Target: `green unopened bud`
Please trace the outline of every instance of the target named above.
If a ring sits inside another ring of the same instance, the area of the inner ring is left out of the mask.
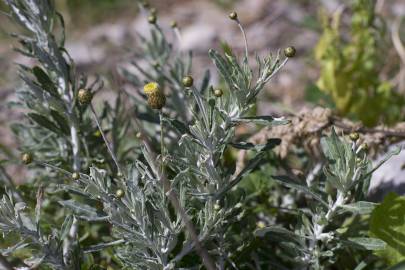
[[[93,95],[90,90],[86,89],[80,89],[78,92],[77,97],[80,104],[85,105],[90,104],[93,97]]]
[[[172,21],[170,25],[172,29],[173,28],[177,28],[178,26],[176,21]]]
[[[30,164],[33,160],[33,157],[31,153],[25,153],[23,154],[22,154],[21,158],[22,162],[26,165]]]
[[[233,13],[232,11],[229,15],[229,18],[232,20],[237,20],[238,18],[238,17],[237,13],[233,11]]]
[[[149,2],[148,1],[144,1],[143,0],[142,5],[144,8],[149,8],[150,6]]]
[[[214,92],[214,96],[219,97],[221,97],[223,95],[223,91],[220,89],[215,89]]]
[[[363,143],[360,147],[362,147],[360,148],[364,150],[363,151],[367,152],[369,149],[369,147],[367,143]]]
[[[219,211],[221,209],[220,202],[221,201],[217,200],[214,205],[214,210]]]
[[[350,140],[352,140],[354,142],[358,140],[360,136],[359,137],[359,133],[355,132],[351,133],[349,136]]]
[[[155,24],[157,22],[157,18],[155,14],[154,15],[153,13],[149,15],[148,18],[148,22],[151,24]]]
[[[115,194],[117,198],[123,198],[125,194],[125,193],[122,189],[118,189]]]
[[[257,227],[257,228],[262,229],[266,227],[266,225],[263,221],[259,221],[256,223]]]
[[[284,49],[284,55],[289,58],[291,58],[295,56],[296,52],[296,51],[295,47],[291,46]]]
[[[160,91],[156,91],[158,92],[152,92],[152,93],[148,95],[148,97],[147,101],[149,106],[153,109],[157,109],[159,110],[163,108],[166,102],[166,98],[162,92]]]
[[[191,76],[185,76],[182,80],[183,85],[186,87],[192,87],[194,82],[193,77]]]
[[[72,180],[76,180],[80,179],[80,174],[77,172],[72,173],[72,177],[71,175]]]
[[[118,178],[124,177],[123,176],[122,172],[118,172],[117,175]]]

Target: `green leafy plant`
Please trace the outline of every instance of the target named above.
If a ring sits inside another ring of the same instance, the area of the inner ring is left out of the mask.
[[[401,262],[405,259],[404,256],[405,253],[403,237],[404,228],[405,222],[404,224],[403,214],[404,198],[393,193],[390,193],[385,197],[383,202],[372,212],[370,223],[370,233],[386,242],[388,247],[384,250],[378,252],[378,254],[387,260],[391,264],[396,264]]]
[[[404,103],[404,99],[400,94],[396,93],[394,87],[386,80],[381,79],[380,73],[384,65],[387,45],[384,39],[384,25],[375,12],[375,1],[369,0],[355,0],[350,6],[351,14],[350,35],[347,39],[343,33],[341,22],[342,18],[343,8],[338,9],[330,19],[324,12],[321,16],[323,32],[315,50],[315,56],[320,66],[321,71],[317,86],[331,97],[338,111],[341,115],[353,117],[361,121],[368,126],[376,125],[380,121],[390,124],[400,120],[403,115],[401,109]]]
[[[226,45],[224,54],[212,49],[208,53],[226,85],[222,90],[211,84],[208,71],[200,82],[191,75],[191,54],[177,50],[166,39],[155,12],[149,9],[150,37],[141,37],[140,47],[128,66],[120,68],[112,83],[117,89],[115,103],[97,101],[97,94],[103,87],[103,80],[97,78],[91,82],[87,77],[78,73],[64,46],[65,33],[63,19],[50,0],[6,0],[10,18],[22,27],[25,35],[13,34],[21,46],[16,49],[34,61],[32,66],[19,65],[19,74],[23,82],[18,90],[19,102],[14,104],[27,110],[25,121],[14,125],[13,129],[20,140],[22,162],[33,171],[32,178],[17,188],[2,169],[7,185],[0,203],[0,230],[3,234],[0,261],[6,268],[25,267],[45,269],[265,269],[275,266],[281,269],[325,269],[339,259],[339,252],[348,248],[383,249],[387,245],[383,240],[362,236],[362,230],[343,232],[356,226],[346,222],[355,215],[367,215],[375,205],[365,201],[370,176],[378,166],[372,169],[364,144],[358,145],[356,136],[351,144],[339,138],[334,130],[322,140],[322,148],[326,158],[306,180],[294,179],[289,168],[270,151],[282,141],[275,137],[262,144],[247,143],[235,132],[238,126],[247,124],[261,126],[287,125],[288,119],[251,114],[256,98],[265,86],[296,52],[293,46],[264,58],[256,57],[257,70],[252,69],[244,30],[235,11],[228,16],[237,24],[245,38],[245,52],[241,58]],[[244,167],[238,170],[230,152],[248,151],[249,159]],[[130,84],[140,91],[128,92],[124,84]],[[360,259],[373,254],[359,253]],[[291,202],[279,202],[296,196]],[[173,24],[174,32],[179,34],[177,26]],[[283,185],[297,190],[284,189]]]

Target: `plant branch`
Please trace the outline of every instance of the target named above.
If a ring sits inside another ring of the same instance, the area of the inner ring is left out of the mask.
[[[185,225],[187,231],[193,241],[195,245],[196,251],[201,258],[203,263],[208,270],[214,270],[216,269],[215,265],[212,260],[206,249],[202,245],[199,239],[198,234],[190,218],[184,209],[181,205],[176,193],[172,188],[170,181],[166,176],[166,175],[159,170],[155,160],[157,160],[157,156],[153,150],[152,146],[142,127],[136,118],[134,118],[135,125],[136,125],[141,136],[141,140],[142,140],[145,146],[152,157],[150,166],[154,167],[153,170],[159,172],[158,176],[163,187],[166,195],[170,201],[173,207],[182,219]]]
[[[111,156],[116,166],[119,173],[122,173],[122,171],[117,158],[111,147],[109,142],[105,135],[104,131],[102,130],[100,122],[94,108],[92,104],[90,104],[90,107],[95,121],[101,134],[104,141]]]

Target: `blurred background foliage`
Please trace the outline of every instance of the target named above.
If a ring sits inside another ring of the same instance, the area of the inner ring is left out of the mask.
[[[322,34],[315,50],[315,56],[320,66],[320,77],[316,85],[331,97],[334,104],[340,114],[361,121],[368,126],[376,125],[379,121],[388,124],[392,124],[400,120],[403,116],[404,97],[397,92],[388,78],[382,79],[382,70],[389,60],[386,56],[389,47],[390,47],[385,19],[376,14],[374,1],[364,0],[354,0],[350,6],[342,6],[330,16],[325,11],[321,11],[320,18],[322,25]],[[350,22],[347,26],[342,23],[342,16],[346,8],[350,14]]]

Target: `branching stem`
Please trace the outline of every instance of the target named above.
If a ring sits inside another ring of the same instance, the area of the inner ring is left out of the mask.
[[[142,140],[149,153],[152,157],[150,166],[153,167],[153,171],[159,172],[158,176],[163,187],[165,193],[176,212],[180,215],[185,225],[187,231],[193,241],[195,245],[196,251],[201,258],[203,263],[208,270],[214,270],[216,269],[215,265],[207,251],[201,244],[199,239],[198,234],[193,223],[188,215],[182,206],[175,191],[172,189],[170,181],[163,172],[162,174],[157,168],[157,164],[155,163],[156,155],[148,138],[145,134],[143,128],[137,120],[138,119],[134,118],[134,122],[138,129]]]

